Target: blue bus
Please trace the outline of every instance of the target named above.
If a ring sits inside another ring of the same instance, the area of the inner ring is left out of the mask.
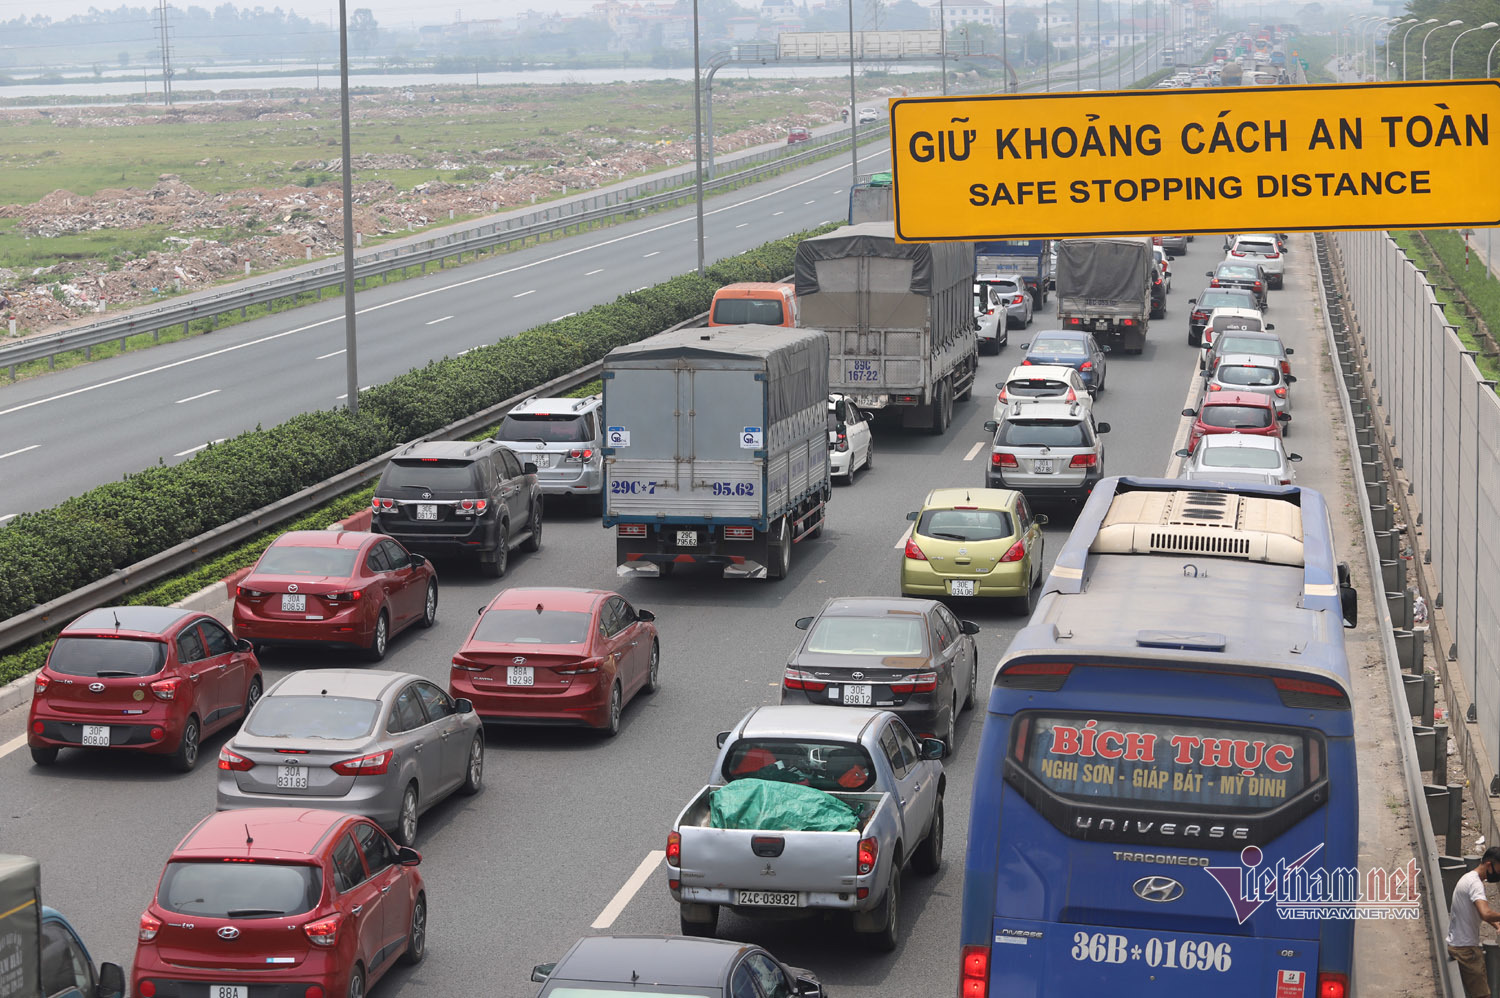
[[[964,872],[960,998],[1108,995],[1118,998],[1208,993],[1218,998],[1347,998],[1352,970],[1353,920],[1333,913],[1326,878],[1357,876],[1358,810],[1354,726],[1342,629],[1353,624],[1355,592],[1335,558],[1328,509],[1319,493],[1302,488],[1107,477],[1094,489],[1046,582],[1034,614],[1012,642],[996,669],[978,759]]]

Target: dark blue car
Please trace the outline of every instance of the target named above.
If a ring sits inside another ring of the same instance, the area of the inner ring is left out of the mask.
[[[1098,344],[1089,332],[1057,330],[1037,333],[1029,344],[1021,345],[1027,351],[1021,365],[1057,365],[1076,369],[1092,394],[1104,390],[1106,374],[1104,355],[1110,348]]]

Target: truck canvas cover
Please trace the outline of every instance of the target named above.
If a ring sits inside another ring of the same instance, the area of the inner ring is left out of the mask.
[[[802,785],[756,779],[739,779],[712,792],[710,803],[710,827],[725,829],[778,831],[852,831],[858,828],[857,814],[849,805],[824,791]]]
[[[1142,240],[1136,239],[1061,240],[1058,252],[1058,288],[1070,298],[1085,297],[1089,303],[1102,302],[1139,301],[1143,295],[1150,251]],[[1078,289],[1086,289],[1086,295],[1078,295]]]
[[[822,235],[803,240],[796,250],[794,276],[798,296],[816,295],[820,290],[816,266],[818,262],[859,257],[878,257],[912,262],[910,287],[903,289],[892,289],[930,298],[937,292],[955,285],[971,283],[974,271],[974,246],[967,242],[907,243],[895,241],[894,221],[879,221],[846,226]]]
[[[39,892],[39,863],[27,857],[0,855],[0,998],[36,998],[41,992],[39,976],[41,907]]]

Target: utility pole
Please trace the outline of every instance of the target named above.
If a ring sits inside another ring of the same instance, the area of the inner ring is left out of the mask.
[[[170,107],[172,103],[171,84],[172,71],[171,67],[170,32],[168,21],[168,0],[159,0],[158,13],[158,22],[163,79],[164,106]]]
[[[851,159],[852,163],[851,188],[858,183],[859,169],[858,145],[857,138],[858,116],[855,69],[856,59],[854,25],[854,0],[849,0],[849,10],[848,21],[849,25],[850,69],[850,108],[849,121],[851,129]]]
[[[705,270],[704,251],[703,156],[702,99],[700,95],[700,53],[698,0],[693,0],[693,38],[694,60],[695,104],[694,112],[696,153],[695,186],[697,246],[697,273],[703,277]]]
[[[946,48],[947,32],[944,0],[939,0],[940,44],[941,86],[941,93],[946,96],[948,92],[948,81],[946,69]]]
[[[351,415],[358,414],[358,391],[355,294],[354,281],[354,235],[352,189],[351,127],[348,74],[348,49],[346,1],[339,0],[341,142],[342,152],[341,176],[343,209],[343,276],[346,346],[346,380],[347,408]]]

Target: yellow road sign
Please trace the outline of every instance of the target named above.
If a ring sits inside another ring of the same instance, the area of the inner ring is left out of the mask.
[[[1425,83],[1227,88],[1009,96],[898,98],[890,101],[897,237],[906,241],[977,240],[1008,238],[1370,228],[1500,226],[1500,80]]]

